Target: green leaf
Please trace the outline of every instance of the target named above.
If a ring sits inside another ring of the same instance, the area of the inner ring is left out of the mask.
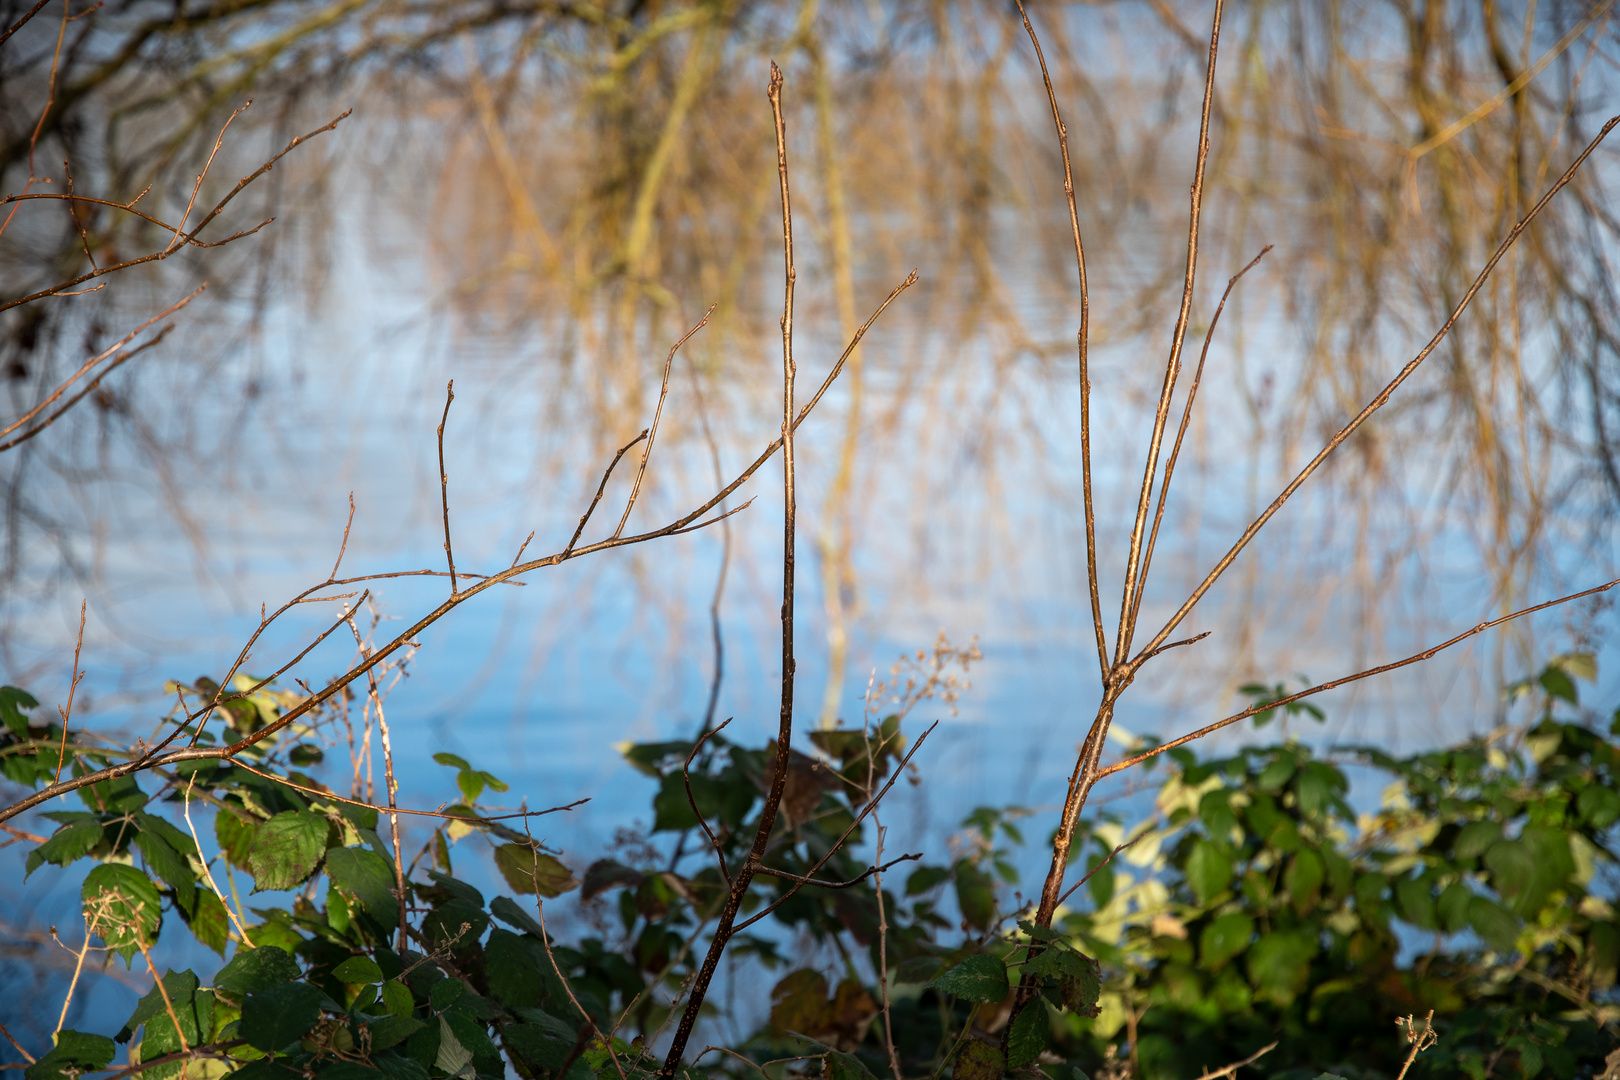
[[[411,1016],[414,1011],[414,1001],[409,989],[396,979],[390,979],[383,984],[381,990],[381,999],[388,1011],[395,1016]]]
[[[442,1010],[461,998],[466,991],[465,985],[459,979],[447,978],[434,983],[429,995],[429,1004],[435,1010]]]
[[[76,815],[74,820],[59,829],[41,845],[29,854],[26,864],[25,878],[41,865],[47,863],[64,866],[88,854],[103,838],[103,827],[98,816],[90,814]]]
[[[923,866],[911,873],[906,880],[905,892],[908,897],[924,894],[950,879],[950,872],[947,868],[932,866]]]
[[[326,851],[326,872],[332,883],[357,903],[382,926],[391,929],[398,925],[399,902],[394,892],[396,878],[393,866],[377,852],[361,848],[336,847]]]
[[[458,1042],[477,1058],[498,1057],[499,1051],[489,1037],[484,1025],[459,1009],[451,1009],[441,1015],[447,1021]]]
[[[46,1054],[26,1069],[24,1075],[27,1080],[63,1080],[70,1075],[106,1069],[116,1055],[116,1046],[112,1040],[103,1036],[65,1029],[57,1033],[55,1046]],[[15,689],[7,687],[0,691],[0,703],[4,700],[3,691]]]
[[[1049,1045],[1051,1025],[1043,999],[1038,996],[1030,1001],[1013,1020],[1007,1035],[1006,1067],[1014,1069],[1036,1060]]]
[[[332,973],[333,977],[346,984],[353,985],[366,985],[383,982],[383,972],[374,960],[365,956],[353,956],[335,967]]]
[[[489,910],[493,915],[510,925],[518,927],[537,937],[543,937],[542,929],[536,919],[510,898],[501,896],[490,903]]]
[[[988,1043],[971,1038],[956,1059],[953,1074],[954,1080],[1000,1080],[1006,1074],[1006,1062],[1000,1050]]]
[[[300,971],[297,961],[287,952],[273,945],[262,945],[256,948],[239,947],[235,955],[216,976],[214,984],[216,989],[239,995],[260,991],[299,979]]]
[[[834,1051],[827,1055],[827,1067],[826,1074],[829,1080],[876,1080],[861,1060],[853,1054]]]
[[[573,1056],[573,1041],[559,1038],[540,1025],[524,1023],[507,1026],[504,1031],[505,1040],[524,1061],[552,1070],[560,1068]]]
[[[1201,965],[1208,969],[1216,969],[1248,948],[1254,934],[1254,926],[1251,918],[1241,912],[1231,912],[1215,919],[1205,927],[1200,937]]]
[[[215,835],[225,857],[235,866],[246,869],[248,865],[248,855],[259,826],[257,822],[251,822],[232,810],[223,809],[215,815],[214,824]]]
[[[488,925],[489,918],[481,909],[462,899],[454,899],[437,907],[423,919],[423,932],[436,947],[455,941],[457,949],[469,947],[477,942]]]
[[[97,865],[87,875],[81,891],[85,921],[90,931],[101,937],[108,947],[128,960],[144,943],[148,945],[156,940],[162,917],[160,897],[157,888],[145,874],[133,867],[115,863]]]
[[[1519,921],[1513,914],[1499,905],[1482,896],[1474,896],[1469,899],[1468,910],[1469,923],[1484,941],[1499,952],[1510,953],[1515,948],[1519,931]]]
[[[369,1022],[372,1051],[387,1049],[399,1043],[424,1026],[423,1022],[407,1016],[392,1015]]]
[[[971,927],[982,931],[988,928],[995,912],[996,902],[993,880],[985,872],[971,862],[958,862],[954,869],[957,901],[963,917]]]
[[[568,869],[553,856],[536,851],[525,845],[512,843],[495,848],[495,859],[498,867],[509,886],[520,895],[538,894],[545,898],[554,898],[577,887],[579,883]]]
[[[997,957],[989,955],[978,955],[969,957],[934,979],[927,985],[945,994],[980,1003],[998,1002],[1005,998],[1010,990],[1005,963]]]
[[[302,1038],[320,1019],[322,994],[318,987],[306,982],[288,982],[249,994],[243,1002],[239,1033],[252,1047],[268,1053],[282,1051]]]
[[[255,892],[291,889],[306,880],[314,871],[325,853],[329,824],[325,818],[309,812],[285,811],[259,826],[247,854],[247,867],[255,879]]]
[[[1296,913],[1303,916],[1313,908],[1325,876],[1325,865],[1319,854],[1310,848],[1302,848],[1293,856],[1282,880]]]
[[[1436,907],[1438,918],[1446,933],[1456,933],[1469,926],[1469,903],[1474,895],[1462,882],[1453,882],[1441,892]]]
[[[1395,894],[1403,915],[1407,921],[1423,929],[1436,929],[1438,925],[1436,905],[1429,882],[1421,877],[1404,877],[1395,882]]]
[[[1204,838],[1199,838],[1195,843],[1187,859],[1185,873],[1187,881],[1201,905],[1208,905],[1217,895],[1226,890],[1231,880],[1233,865],[1231,858],[1215,844]]]
[[[491,932],[484,949],[485,962],[489,993],[505,1005],[515,1008],[539,1006],[545,996],[546,984],[541,968],[546,961],[532,952],[527,941],[503,929],[496,929]]]
[[[189,909],[182,907],[182,915],[197,941],[223,957],[229,937],[229,915],[224,905],[217,895],[209,889],[197,885]]]
[[[456,755],[445,752],[437,752],[432,757],[433,761],[442,765],[453,767],[463,771],[471,770],[470,764],[464,759]]]
[[[164,978],[164,988],[169,990],[168,1001],[158,1000],[152,1012],[145,1020],[145,1034],[141,1043],[142,1058],[148,1060],[206,1042],[214,1027],[214,995],[210,990],[198,989],[198,981],[195,975],[188,971],[182,973],[189,988],[178,991],[171,989],[171,978]],[[178,1061],[149,1070],[145,1073],[159,1080],[179,1075],[184,1063]],[[176,1031],[174,1017],[179,1019],[180,1029]],[[150,997],[157,997],[155,988]],[[175,1017],[169,1016],[171,1006]]]
[[[23,716],[23,711],[38,707],[38,701],[25,691],[9,685],[0,687],[0,718],[18,739],[28,739],[28,719]]]
[[[1574,705],[1578,705],[1578,690],[1574,681],[1565,671],[1558,667],[1548,666],[1540,675],[1538,680],[1541,686],[1551,698],[1563,699]]]
[[[200,984],[198,977],[191,970],[171,971],[163,976],[163,987],[162,992],[155,986],[140,998],[133,1013],[115,1037],[117,1042],[126,1042],[132,1037],[135,1030],[165,1010],[167,1002],[188,1003]]]
[[[440,1035],[439,1048],[433,1064],[452,1078],[475,1076],[472,1069],[473,1054],[459,1042],[451,1028],[447,1018],[441,1015],[440,1020]]]
[[[1481,855],[1502,838],[1503,832],[1501,823],[1486,820],[1473,822],[1466,826],[1460,831],[1454,844],[1454,854],[1459,859],[1472,859]]]
[[[141,852],[149,872],[178,892],[184,890],[188,896],[197,884],[197,880],[186,860],[157,831],[143,828],[134,836],[134,842]],[[137,821],[143,818],[151,820],[147,815],[137,814]]]
[[[1620,818],[1620,795],[1610,788],[1594,783],[1583,789],[1577,799],[1577,807],[1583,819],[1596,829],[1605,829]]]
[[[1271,932],[1263,937],[1248,951],[1247,966],[1257,997],[1268,999],[1279,1005],[1286,1005],[1302,993],[1308,982],[1310,961],[1318,953],[1320,946],[1315,934],[1308,931]]]

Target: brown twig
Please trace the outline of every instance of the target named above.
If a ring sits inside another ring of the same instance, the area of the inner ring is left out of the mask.
[[[1433,1046],[1438,1040],[1438,1036],[1431,1025],[1435,1010],[1431,1009],[1428,1014],[1420,1031],[1413,1015],[1397,1020],[1397,1027],[1402,1028],[1405,1036],[1411,1047],[1396,1080],[1405,1080],[1406,1075],[1419,1053]]]
[[[643,429],[636,437],[619,449],[604,471],[599,487],[579,522],[573,535],[563,553],[564,557],[569,556],[573,551],[595,509],[603,497],[606,485],[618,463],[628,451],[638,443],[649,436],[651,429]]]
[[[1135,845],[1139,841],[1149,833],[1146,829],[1135,837],[1116,846],[1095,866],[1088,870],[1086,874],[1063,894],[1059,901],[1060,905],[1081,888],[1098,872],[1108,865],[1115,856]]]
[[[646,433],[647,437],[630,494],[623,513],[613,535],[616,539],[621,535],[636,502],[645,475],[656,438],[663,407],[668,396],[670,376],[674,357],[679,349],[698,332],[706,326],[717,305],[711,305],[701,320],[673,345],[666,358],[661,388],[652,424]]]
[[[452,596],[457,595],[457,577],[453,557],[451,538],[450,516],[448,510],[448,481],[444,458],[444,433],[449,411],[454,399],[453,379],[447,382],[447,395],[441,422],[437,429],[437,441],[439,468],[441,476],[441,498],[444,534],[444,547],[447,557]]]
[[[705,817],[697,805],[691,786],[689,771],[692,762],[703,745],[710,737],[726,727],[733,718],[728,719],[710,730],[707,726],[696,741],[683,766],[683,780],[689,805],[717,857],[719,869],[723,879],[729,887],[733,882],[726,863],[723,849],[718,839],[708,825]]]
[[[37,436],[46,430],[87,396],[95,392],[106,378],[119,368],[144,352],[160,344],[174,328],[174,323],[162,328],[148,340],[124,352],[95,374],[94,378],[64,402],[46,418],[22,433],[0,444],[0,453],[9,450]]]
[[[1237,282],[1261,261],[1274,247],[1268,244],[1248,263],[1229,279],[1216,310],[1205,333],[1198,363],[1184,405],[1183,413],[1172,450],[1167,460],[1160,485],[1154,519],[1142,560],[1141,580],[1143,587],[1138,589],[1131,614],[1133,627],[1138,619],[1140,606],[1166,504],[1168,493],[1200,385],[1212,339],[1225,305]]]
[[[68,729],[77,688],[84,675],[80,670],[80,660],[87,605],[87,601],[81,599],[81,618],[76,640],[75,652],[68,699],[65,707],[58,707],[62,725],[62,733],[60,745],[58,749],[58,764],[52,782],[59,782],[62,769],[65,762]]]
[[[27,1063],[31,1065],[35,1063],[37,1059],[26,1050],[22,1046],[11,1034],[5,1027],[3,1023],[0,1023],[0,1033],[25,1059]]]
[[[225,747],[209,748],[195,746],[164,752],[151,747],[124,762],[55,783],[0,809],[0,823],[63,794],[112,779],[189,760],[232,759],[246,749],[274,735],[318,707],[460,605],[496,585],[510,583],[528,573],[602,551],[626,547],[706,527],[746,508],[748,504],[708,520],[699,520],[749,480],[783,444],[779,435],[754,461],[723,488],[693,510],[660,528],[647,532],[576,547],[577,536],[564,551],[517,564],[447,598],[382,647],[269,724]],[[915,270],[896,286],[857,332],[809,402],[797,411],[792,427],[801,425],[836,379],[848,357],[874,323],[899,295],[918,281]],[[442,573],[424,570],[387,573],[319,583],[282,607],[282,612],[308,599],[310,594],[325,587],[358,581]],[[253,641],[262,633],[270,618],[254,633]],[[238,667],[250,648],[245,646]],[[231,700],[226,696],[214,704]]]
[[[150,262],[164,260],[188,246],[217,247],[254,234],[272,222],[274,218],[268,219],[252,229],[240,231],[219,241],[205,243],[195,240],[198,235],[243,189],[268,171],[283,157],[300,144],[332,129],[350,115],[351,110],[347,110],[327,124],[293,140],[284,149],[242,180],[215,205],[183,239],[181,243],[169,245],[162,250],[94,270],[27,295],[0,303],[2,311],[54,295],[63,295],[80,284]]]
[[[874,875],[874,892],[878,913],[878,980],[884,1024],[884,1045],[894,1080],[904,1080],[895,1041],[888,986],[887,943],[888,925],[886,915],[886,904],[880,868]],[[876,831],[876,848],[873,863],[881,865],[886,831],[880,820],[874,816]]]
[[[1217,1080],[1217,1078],[1234,1076],[1239,1069],[1250,1065],[1275,1048],[1279,1043],[1273,1042],[1259,1050],[1244,1060],[1230,1064],[1219,1069],[1203,1073],[1197,1080]]]
[[[0,44],[2,44],[18,31],[21,27],[29,21],[51,1],[49,0],[37,0],[33,7],[18,19],[0,35]],[[30,1058],[30,1063],[34,1060]]]
[[[1558,605],[1605,592],[1620,584],[1619,578],[1602,585],[1538,604],[1477,625],[1449,639],[1412,656],[1319,684],[1275,700],[1254,705],[1243,711],[1101,770],[1097,774],[1098,780],[1250,717],[1341,686],[1422,662],[1461,642],[1502,624]]]
[[[1194,178],[1191,186],[1187,249],[1182,296],[1148,449],[1135,519],[1130,537],[1119,629],[1116,636],[1114,664],[1115,669],[1126,663],[1135,629],[1134,615],[1146,573],[1143,542],[1163,438],[1176,385],[1181,369],[1181,357],[1195,289],[1205,171],[1209,149],[1209,121],[1215,86],[1220,31],[1225,0],[1216,0],[1210,37]]]
[[[70,386],[99,364],[128,345],[133,339],[150,326],[186,306],[207,288],[206,282],[184,298],[144,322],[107,349],[88,360],[53,391],[19,418],[0,429],[0,439],[8,435],[27,424],[62,396]]]
[[[777,742],[777,765],[749,854],[733,880],[709,948],[690,991],[659,1076],[671,1080],[680,1065],[694,1025],[725,948],[734,933],[734,922],[755,874],[759,869],[785,792],[791,746],[795,667],[793,621],[796,508],[796,483],[793,435],[795,426],[794,394],[796,370],[792,350],[793,314],[796,273],[794,262],[790,189],[785,126],[781,105],[782,73],[773,60],[768,88],[776,135],[777,161],[782,208],[784,273],[784,308],[781,323],[783,359],[783,414],[782,427],[784,510],[781,696]]]
[[[1081,420],[1080,429],[1088,585],[1098,652],[1101,678],[1106,682],[1110,669],[1101,604],[1097,566],[1090,444],[1089,317],[1089,293],[1083,242],[1079,224],[1075,189],[1067,140],[1067,130],[1062,118],[1041,45],[1021,0],[1015,0],[1028,35],[1035,49],[1059,142],[1064,169],[1064,188],[1069,212],[1079,278],[1080,298],[1080,327],[1077,334],[1078,370],[1081,399]]]
[[[1154,649],[1173,632],[1258,533],[1320,466],[1324,460],[1391,399],[1394,393],[1433,352],[1450,333],[1497,265],[1550,200],[1570,182],[1587,159],[1620,122],[1618,114],[1609,120],[1557,180],[1503,239],[1440,328],[1430,340],[1358,414],[1341,428],[1250,525],[1143,650]]]
[[[196,178],[193,191],[178,226],[174,228],[174,236],[165,252],[171,251],[180,244],[186,222],[195,206],[196,199],[218,153],[222,146],[226,131],[236,118],[252,104],[251,99],[233,111],[222,126],[202,170]]]
[[[912,853],[898,857],[885,864],[871,866],[854,878],[840,882],[833,882],[816,879],[810,876],[803,876],[765,866],[759,867],[758,874],[791,881],[803,886],[807,885],[836,890],[840,890],[852,887],[902,862],[918,860],[922,857],[921,853]]]

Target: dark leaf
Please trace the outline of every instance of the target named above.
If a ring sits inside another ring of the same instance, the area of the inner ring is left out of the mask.
[[[1006,1067],[1014,1069],[1036,1060],[1049,1044],[1051,1032],[1051,1024],[1043,999],[1038,996],[1031,1000],[1013,1021],[1007,1035]]]
[[[368,849],[340,847],[326,850],[326,872],[332,883],[359,905],[383,927],[391,929],[398,925],[399,902],[393,891],[396,884],[395,868],[380,855]]]
[[[256,948],[239,947],[236,954],[215,977],[215,988],[239,995],[255,992],[296,980],[301,975],[298,963],[289,953],[273,945],[262,945]]]
[[[1006,966],[999,958],[988,954],[969,957],[933,980],[928,985],[942,993],[981,1003],[999,1002],[1008,995],[1009,987]]]
[[[290,889],[305,881],[319,864],[325,852],[329,825],[326,818],[310,812],[284,811],[259,826],[247,854],[247,867],[255,879],[255,892]]]
[[[612,889],[622,887],[636,887],[640,885],[644,877],[642,873],[613,860],[603,859],[592,863],[586,871],[581,887],[580,900],[588,901]]]
[[[423,1022],[407,1016],[392,1015],[368,1022],[373,1051],[386,1049],[399,1043],[424,1026]]]
[[[225,907],[217,895],[209,889],[197,885],[194,889],[191,905],[182,908],[182,914],[194,937],[202,944],[223,957],[229,937],[229,916]]]
[[[332,973],[333,977],[346,984],[355,985],[367,985],[383,982],[383,972],[374,960],[365,956],[353,956],[336,966]]]
[[[47,863],[64,866],[88,854],[103,838],[103,827],[98,816],[90,814],[75,815],[75,820],[59,829],[41,845],[29,854],[26,864],[25,878],[41,865]]]
[[[1510,953],[1515,948],[1519,931],[1519,920],[1506,909],[1482,896],[1472,896],[1468,904],[1469,923],[1484,941],[1499,952]]]
[[[1233,870],[1233,864],[1230,855],[1208,839],[1200,838],[1195,843],[1187,859],[1185,871],[1187,881],[1201,905],[1207,905],[1218,895],[1229,887]]]
[[[565,866],[553,856],[532,849],[523,844],[504,844],[495,849],[496,863],[509,886],[520,895],[537,893],[545,898],[554,898],[577,887],[579,883]]]
[[[302,1038],[316,1023],[320,1017],[322,994],[316,986],[303,982],[288,982],[249,994],[243,1002],[239,1033],[252,1046],[267,1053],[282,1051]]]
[[[50,1051],[27,1068],[24,1074],[27,1080],[62,1080],[72,1074],[102,1070],[108,1067],[116,1053],[116,1048],[112,1040],[103,1036],[65,1029],[57,1033],[56,1044]]]
[[[953,1073],[954,1080],[1000,1080],[1006,1074],[1006,1062],[1000,1050],[986,1042],[971,1038],[957,1057]]]

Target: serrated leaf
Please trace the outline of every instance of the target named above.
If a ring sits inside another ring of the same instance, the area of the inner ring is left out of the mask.
[[[216,989],[239,995],[255,992],[296,980],[300,975],[300,968],[292,955],[275,945],[261,945],[256,948],[239,947],[235,955],[216,976],[214,984]]]
[[[183,889],[188,894],[195,888],[197,881],[187,861],[156,831],[143,828],[134,836],[134,843],[141,852],[149,872],[178,892]],[[138,818],[147,816],[137,814]]]
[[[376,852],[361,848],[339,847],[326,851],[326,872],[333,884],[358,903],[373,919],[386,928],[392,929],[398,925],[399,903],[394,891],[397,881],[393,866]]]
[[[397,1016],[411,1016],[414,1011],[414,1001],[410,991],[405,985],[396,979],[390,979],[382,985],[380,996],[383,1003],[390,1013]]]
[[[1005,964],[998,957],[987,955],[969,957],[933,980],[927,985],[941,992],[967,1000],[982,1003],[998,1002],[1005,998],[1010,988]]]
[[[103,1036],[64,1029],[56,1034],[56,1044],[51,1050],[28,1067],[24,1074],[26,1080],[61,1080],[71,1074],[100,1071],[108,1067],[116,1053],[116,1046],[112,1040]]]
[[[424,1026],[423,1022],[407,1016],[391,1015],[368,1022],[371,1038],[371,1046],[374,1051],[386,1049],[400,1043]]]
[[[0,720],[20,739],[28,739],[28,723],[23,711],[38,707],[38,701],[24,690],[9,685],[0,687]]]
[[[320,1016],[322,995],[318,987],[306,982],[289,982],[248,994],[243,1003],[239,1033],[251,1046],[267,1053],[279,1052],[295,1043],[314,1027]]]
[[[1051,1026],[1044,1001],[1037,995],[1019,1013],[1010,1026],[1007,1036],[1006,1065],[1010,1069],[1016,1069],[1037,1059],[1049,1044]]]
[[[506,844],[495,848],[495,861],[508,885],[519,894],[537,894],[546,898],[554,898],[577,887],[579,883],[565,865],[552,856],[520,844]]]
[[[355,985],[365,985],[383,982],[383,973],[378,964],[367,956],[353,956],[333,968],[333,977],[346,984]]]
[[[219,897],[209,889],[196,885],[189,909],[182,907],[182,915],[193,935],[199,942],[223,957],[229,937],[229,915]]]
[[[953,1074],[954,1080],[1000,1080],[1006,1074],[1006,1060],[998,1048],[976,1039],[971,1039],[956,1058]]]
[[[161,924],[162,913],[159,893],[152,881],[138,869],[117,863],[97,865],[86,877],[81,892],[85,920],[88,927],[112,949],[127,959],[144,944],[148,945],[155,941]]]
[[[255,892],[290,889],[305,881],[314,871],[325,853],[329,824],[325,818],[309,812],[284,811],[258,827],[247,854],[247,867],[255,879]]]
[[[88,854],[103,839],[104,831],[99,818],[93,815],[74,815],[80,819],[63,826],[29,854],[26,865],[25,878],[41,865],[47,863],[64,866]]]
[[[451,1077],[472,1077],[473,1073],[473,1053],[455,1039],[455,1031],[450,1030],[450,1022],[443,1017],[439,1017],[439,1050],[432,1063]]]
[[[546,983],[541,970],[544,960],[531,952],[528,942],[504,929],[496,929],[491,932],[484,949],[485,962],[489,993],[509,1008],[537,1007],[545,997]]]
[[[509,897],[501,896],[492,901],[489,906],[490,913],[510,925],[520,928],[537,937],[543,937],[542,929],[536,919]]]

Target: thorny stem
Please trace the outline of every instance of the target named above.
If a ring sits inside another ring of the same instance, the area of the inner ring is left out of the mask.
[[[1183,292],[1149,444],[1137,509],[1130,540],[1119,626],[1115,644],[1114,675],[1128,656],[1135,629],[1135,614],[1138,594],[1145,585],[1145,569],[1142,547],[1162,442],[1181,365],[1181,356],[1195,288],[1204,180],[1209,147],[1209,121],[1214,92],[1220,30],[1225,0],[1216,0],[1209,42],[1206,76],[1194,178],[1190,190],[1189,226]]]
[[[1088,585],[1098,652],[1101,678],[1106,682],[1110,671],[1098,580],[1090,444],[1089,317],[1089,295],[1084,249],[1078,218],[1077,205],[1065,125],[1062,119],[1040,43],[1021,0],[1016,0],[1027,33],[1036,51],[1061,150],[1064,169],[1064,188],[1069,210],[1079,278],[1080,298],[1080,327],[1077,334],[1078,370],[1081,399],[1081,420],[1080,429]]]
[[[773,60],[768,91],[774,119],[782,210],[784,266],[784,310],[781,322],[783,357],[783,414],[782,427],[784,508],[783,593],[781,612],[782,640],[782,678],[776,765],[751,850],[734,877],[709,949],[692,987],[659,1076],[670,1080],[680,1065],[700,1008],[731,936],[738,911],[763,858],[786,787],[791,740],[795,667],[793,622],[796,489],[794,450],[794,394],[796,370],[792,350],[793,312],[796,273],[794,264],[790,191],[785,125],[781,107],[782,73]]]

